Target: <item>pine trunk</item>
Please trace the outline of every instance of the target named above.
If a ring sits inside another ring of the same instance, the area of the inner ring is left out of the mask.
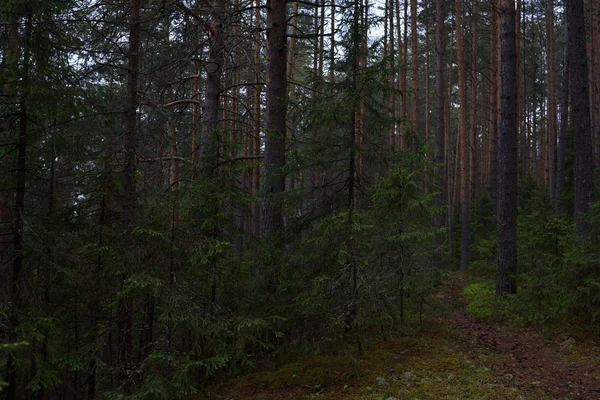
[[[439,193],[436,197],[436,202],[439,207],[443,207],[445,203],[446,193],[443,189],[445,171],[444,167],[445,139],[445,95],[446,91],[445,82],[446,67],[445,52],[445,0],[436,0],[436,77],[435,142],[434,157],[435,167],[434,176],[436,189]],[[432,278],[435,284],[439,283],[440,277],[440,264],[443,244],[444,240],[442,234],[438,233],[434,243],[434,255],[432,269]],[[444,215],[441,213],[434,216],[434,224],[436,228],[441,229],[444,224]]]
[[[264,177],[262,221],[262,233],[267,234],[275,232],[283,226],[283,219],[277,196],[283,193],[285,185],[284,167],[285,163],[286,99],[286,47],[287,43],[286,24],[286,0],[271,0],[267,2],[268,11],[267,18],[267,44],[266,115],[266,131],[264,164]]]
[[[591,132],[587,58],[585,53],[586,45],[584,9],[582,0],[567,0],[566,4],[568,31],[569,68],[572,109],[572,117],[574,152],[574,189],[575,193],[574,206],[574,218],[579,232],[583,235],[587,234],[589,225],[585,218],[593,198],[594,177],[593,172],[594,165],[592,147],[592,136]]]
[[[501,113],[499,130],[498,173],[498,237],[496,295],[499,296],[508,293],[516,293],[517,252],[516,243],[517,187],[517,127],[516,54],[515,7],[514,0],[501,0]]]
[[[122,230],[121,245],[124,255],[129,254],[132,243],[134,216],[136,201],[136,183],[135,178],[137,167],[136,163],[137,141],[137,109],[139,104],[138,95],[138,90],[140,35],[141,30],[140,21],[140,4],[138,0],[130,0],[130,21],[128,63],[127,74],[127,95],[125,117],[124,149],[125,153],[124,162],[124,193],[122,217]],[[132,344],[132,305],[130,300],[123,299],[118,304],[118,348],[120,372],[120,378],[122,382],[129,381],[127,374],[129,370],[133,351]],[[128,394],[131,390],[130,385],[126,384],[123,389]],[[123,279],[123,285],[128,277],[125,273]]]
[[[469,156],[468,152],[469,138],[467,134],[467,85],[464,54],[464,42],[461,11],[460,4],[460,0],[455,0],[455,12],[457,43],[458,86],[459,92],[459,136],[460,158],[456,160],[460,165],[460,202],[462,231],[461,246],[461,269],[466,269],[469,261],[469,192],[468,188],[469,176]]]

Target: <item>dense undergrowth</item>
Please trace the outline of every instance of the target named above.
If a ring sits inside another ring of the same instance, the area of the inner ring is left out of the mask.
[[[352,291],[348,289],[334,296],[332,278],[317,274],[310,279],[293,280],[304,283],[299,296],[289,299],[296,313],[281,312],[295,317],[285,323],[295,328],[286,332],[277,356],[263,366],[265,370],[209,386],[203,395],[212,398],[247,398],[266,399],[286,395],[290,398],[312,398],[385,399],[389,397],[404,398],[547,398],[546,388],[536,395],[535,384],[524,393],[510,373],[502,375],[489,370],[489,354],[482,357],[456,350],[460,346],[447,324],[449,309],[441,304],[431,283],[427,259],[432,254],[419,252],[433,237],[433,233],[419,229],[419,221],[406,205],[391,195],[405,178],[394,175],[380,184],[374,198],[373,208],[357,216],[352,235],[353,260],[358,260],[365,276],[360,289],[360,313],[349,327],[343,319]],[[580,238],[569,216],[553,212],[550,200],[533,185],[523,185],[518,220],[518,240],[519,262],[518,293],[497,298],[495,294],[495,232],[492,202],[484,197],[475,207],[472,222],[472,260],[468,270],[469,278],[463,293],[467,300],[467,312],[475,318],[505,327],[539,327],[556,335],[574,330],[595,335],[600,327],[600,274],[598,270],[600,222],[600,206],[595,203],[589,216],[592,232],[588,240]],[[323,223],[307,242],[314,252],[314,260],[330,260],[332,266],[340,267],[339,277],[347,281],[352,280],[343,274],[350,264],[349,254],[339,250],[349,243],[343,239],[347,216],[343,215]],[[424,206],[427,196],[409,198],[409,204]],[[457,255],[450,252],[445,256],[448,266],[457,264]],[[401,232],[400,236],[388,235],[395,230]],[[401,218],[394,220],[394,209]],[[409,278],[401,281],[403,271]],[[395,271],[393,265],[404,266]],[[332,241],[329,235],[340,240]]]
[[[449,309],[441,307],[432,260],[436,235],[446,236],[450,232],[433,228],[432,217],[444,211],[434,207],[433,194],[423,190],[424,172],[430,169],[423,151],[394,154],[393,169],[360,196],[360,206],[354,209],[343,208],[345,192],[338,194],[336,208],[326,196],[311,199],[313,210],[330,209],[323,214],[288,215],[287,229],[276,237],[247,237],[242,244],[235,241],[238,234],[229,218],[241,194],[232,192],[225,178],[180,193],[181,224],[176,231],[163,231],[174,212],[159,199],[148,198],[135,231],[136,245],[127,261],[119,257],[117,239],[108,235],[96,244],[87,235],[56,237],[53,241],[54,249],[65,254],[64,265],[51,279],[65,284],[49,286],[48,293],[54,304],[70,304],[70,312],[46,319],[33,302],[24,315],[19,344],[0,347],[0,363],[5,365],[10,356],[26,369],[35,370],[27,390],[32,392],[69,379],[68,370],[84,375],[92,368],[101,386],[118,388],[104,391],[107,398],[132,399],[172,399],[199,393],[237,393],[233,398],[247,398],[251,389],[267,400],[270,388],[289,392],[292,399],[316,395],[338,399],[340,389],[345,398],[435,398],[437,392],[456,398],[470,390],[468,398],[495,398],[491,394],[498,388],[518,398],[510,379],[493,374],[481,363],[457,350],[445,320]],[[577,234],[569,216],[553,213],[549,199],[532,184],[522,185],[518,221],[519,270],[517,294],[498,299],[494,297],[495,225],[491,199],[484,197],[474,206],[471,221],[471,246],[470,281],[464,293],[469,300],[468,311],[477,318],[521,326],[555,326],[575,323],[594,333],[600,327],[600,204],[593,205],[589,218],[592,229],[589,239],[584,240]],[[101,349],[113,349],[116,341],[109,331],[97,333],[92,323],[76,333],[65,329],[84,316],[93,316],[97,323],[109,325],[123,302],[136,311],[132,324],[140,342],[134,346],[135,359],[126,371],[111,356],[101,363]],[[114,295],[103,302],[72,301],[85,293],[98,300],[98,282],[117,287],[124,270],[130,276]],[[457,243],[447,243],[442,275],[447,277],[458,263]],[[41,345],[53,349],[44,362],[34,356]],[[240,387],[229,388],[231,376],[244,378]],[[282,205],[295,209],[296,198],[292,195]],[[147,343],[148,320],[155,338]],[[42,294],[46,286],[42,280],[35,289]],[[373,381],[380,376],[387,384]]]

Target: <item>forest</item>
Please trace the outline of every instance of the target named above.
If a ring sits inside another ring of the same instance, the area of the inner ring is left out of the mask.
[[[0,395],[7,400],[148,399],[599,399],[600,393],[600,204],[595,177],[600,170],[600,0],[0,0]]]

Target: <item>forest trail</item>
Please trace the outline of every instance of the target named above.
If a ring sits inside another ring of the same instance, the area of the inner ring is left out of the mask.
[[[600,400],[600,342],[597,337],[583,337],[574,333],[549,333],[539,328],[523,328],[477,320],[466,312],[467,301],[462,292],[467,280],[459,275],[446,280],[430,304],[432,311],[423,322],[423,327],[403,337],[391,340],[375,339],[365,341],[363,355],[358,355],[354,346],[348,344],[334,354],[298,353],[276,368],[233,378],[210,387],[196,399],[220,399],[224,400],[255,399],[361,399],[384,400],[435,399],[533,399]]]
[[[554,399],[600,399],[600,347],[590,337],[581,343],[577,343],[576,339],[565,334],[552,338],[544,338],[541,331],[535,328],[523,329],[512,328],[477,320],[465,311],[467,301],[462,293],[466,283],[465,279],[457,277],[449,281],[445,291],[445,296],[454,303],[451,323],[456,335],[463,338],[459,342],[475,345],[481,352],[495,355],[497,359],[491,366],[499,375],[511,375],[525,394],[532,385],[538,387],[541,391],[535,391],[540,395]],[[463,350],[469,354],[469,349]]]

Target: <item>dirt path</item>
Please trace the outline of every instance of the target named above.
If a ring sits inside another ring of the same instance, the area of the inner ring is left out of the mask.
[[[290,353],[275,366],[224,380],[206,388],[202,394],[192,399],[239,400],[303,399],[350,400],[423,400],[462,399],[485,400],[567,400],[600,400],[600,342],[593,338],[582,338],[574,334],[566,334],[570,328],[564,328],[563,333],[551,335],[539,328],[524,329],[477,320],[466,312],[467,301],[463,295],[466,280],[459,275],[446,281],[430,303],[431,309],[421,327],[413,326],[413,331],[396,338],[365,337],[364,352],[359,355],[353,343],[340,343],[334,351],[313,353],[305,352]]]
[[[517,330],[476,320],[465,311],[467,301],[462,294],[466,281],[461,278],[453,278],[443,292],[449,302],[453,303],[451,324],[464,347],[463,351],[478,358],[484,357],[491,361],[489,366],[495,373],[514,377],[517,386],[525,392],[535,388],[546,392],[548,398],[565,399],[600,399],[600,343],[577,343],[574,338],[566,336],[545,340],[536,329],[521,329]]]

